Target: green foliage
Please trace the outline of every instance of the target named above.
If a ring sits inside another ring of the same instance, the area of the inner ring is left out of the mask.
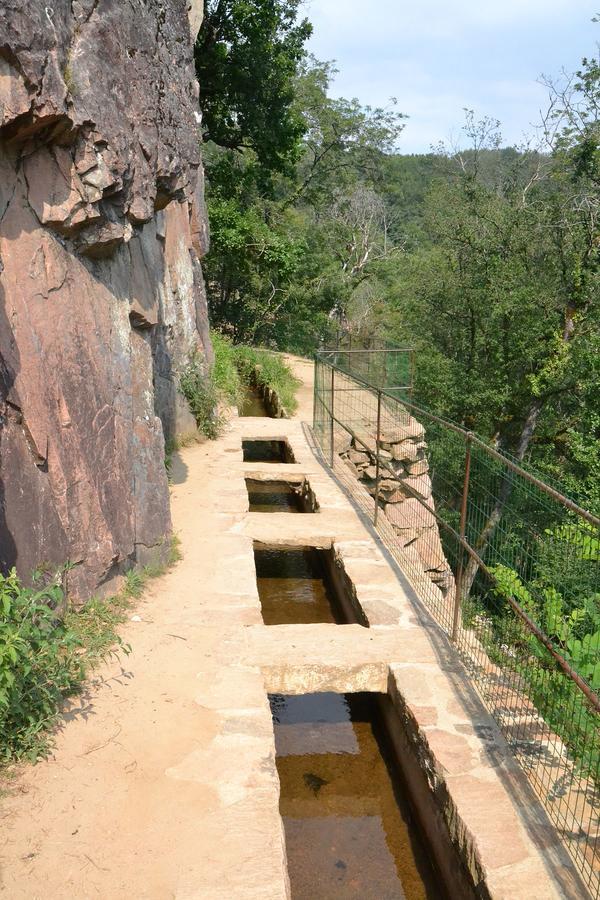
[[[214,329],[211,334],[215,362],[207,373],[198,355],[194,356],[180,377],[180,387],[196,420],[199,430],[210,439],[215,439],[221,434],[225,419],[218,405],[238,405],[243,397],[245,386],[255,384],[271,388],[277,392],[284,407],[291,413],[296,409],[295,394],[300,383],[280,356],[269,351],[242,345],[234,345],[230,338]]]
[[[517,672],[540,713],[570,749],[574,759],[583,772],[596,778],[600,759],[600,740],[596,716],[579,688],[563,671],[545,647],[517,618],[505,601],[511,596],[551,639],[556,649],[577,673],[596,691],[600,691],[600,595],[581,596],[580,606],[572,607],[555,587],[544,583],[543,578],[526,586],[516,571],[502,565],[491,567],[494,584],[492,594],[498,602],[485,606],[485,619],[492,627],[483,633],[485,647],[495,662]]]
[[[30,588],[23,587],[14,569],[6,576],[0,575],[0,735],[0,764],[16,757],[26,756],[35,759],[44,746],[43,732],[55,721],[59,704],[63,698],[72,694],[80,687],[84,674],[84,665],[80,654],[81,642],[77,633],[65,623],[60,614],[64,599],[60,583],[37,584]]]
[[[445,417],[461,423],[528,463],[587,508],[600,511],[600,364],[598,187],[600,183],[599,67],[595,59],[584,60],[568,91],[554,92],[552,123],[544,150],[502,147],[497,121],[467,113],[463,141],[467,148],[458,152],[441,146],[427,155],[401,156],[396,147],[404,122],[394,106],[374,110],[355,101],[329,96],[334,66],[304,56],[297,44],[284,82],[271,81],[292,120],[303,123],[286,167],[267,157],[253,141],[206,144],[205,153],[213,247],[205,262],[210,321],[239,343],[251,343],[309,355],[337,321],[350,325],[353,331],[382,337],[416,349],[416,400]],[[228,17],[223,60],[229,65],[263,15],[285,17],[285,30],[299,28],[297,3],[272,0],[272,4],[255,2],[212,4],[220,17]],[[270,65],[267,43],[259,41],[243,83],[261,94],[261,67]],[[208,14],[205,40],[215,31]],[[233,114],[235,129],[243,121]]]
[[[143,572],[132,568],[125,576],[125,585],[124,592],[126,597],[139,598],[143,592],[145,584],[145,578]]]
[[[223,198],[212,196],[208,203],[212,240],[212,251],[205,264],[211,316],[214,325],[227,326],[236,340],[258,341],[276,331],[282,308],[282,300],[290,289],[298,269],[302,253],[302,243],[292,234],[274,228],[272,222],[265,221],[265,210],[260,210],[258,200],[248,208],[240,197]]]
[[[206,146],[209,210],[214,241],[205,265],[211,321],[238,342],[311,353],[335,323],[344,323],[356,335],[376,336],[416,349],[415,399],[443,417],[466,425],[593,511],[600,511],[600,234],[598,208],[600,177],[600,66],[585,59],[569,90],[553,96],[554,121],[543,149],[502,147],[497,121],[467,115],[461,152],[441,147],[427,155],[403,156],[395,148],[404,123],[394,108],[376,109],[329,95],[333,66],[298,57],[288,110],[304,126],[287,166],[270,164],[257,146]],[[512,485],[497,525],[480,550],[497,577],[493,593],[480,572],[467,604],[485,624],[483,640],[491,657],[516,671],[549,724],[563,737],[582,767],[593,770],[598,752],[594,722],[582,693],[558,668],[548,651],[526,631],[505,600],[513,596],[589,683],[598,685],[597,537],[519,483]],[[505,482],[502,469],[474,451],[467,539],[475,544]],[[430,424],[427,435],[434,494],[460,497],[465,448]],[[256,365],[254,351],[238,349],[242,376]],[[441,502],[439,513],[456,529],[459,508]]]
[[[302,153],[297,167],[295,188],[285,204],[301,202],[310,209],[326,209],[337,196],[350,194],[357,184],[380,188],[386,179],[382,170],[386,159],[394,152],[399,135],[403,129],[405,116],[395,110],[396,100],[392,97],[388,108],[373,108],[367,105],[361,105],[357,99],[331,98],[327,92],[336,74],[334,66],[309,57],[302,65],[296,84],[295,105],[306,127]]]
[[[575,558],[579,560],[600,562],[600,541],[597,532],[591,524],[585,523],[581,525],[564,524],[552,529],[547,529],[546,534],[561,541],[568,543],[570,546],[576,549]]]
[[[382,259],[395,251],[385,236],[385,213],[378,192],[382,156],[391,149],[401,129],[401,117],[396,111],[363,107],[356,101],[334,100],[326,95],[333,72],[331,66],[311,60],[303,63],[294,82],[294,112],[303,122],[305,132],[296,166],[282,177],[272,168],[269,186],[265,182],[264,168],[253,149],[228,150],[209,144],[205,148],[212,250],[204,262],[211,324],[231,334],[235,341],[283,348],[304,354],[312,352],[326,330],[331,312],[348,306],[355,291]]]
[[[293,374],[290,368],[280,356],[265,350],[240,345],[235,348],[236,362],[243,382],[249,384],[256,381],[258,385],[270,388],[276,392],[282,405],[289,414],[293,414],[297,407],[296,392],[301,383]]]
[[[0,575],[0,766],[24,758],[34,761],[47,753],[51,742],[49,730],[58,720],[62,702],[80,690],[90,669],[118,649],[128,653],[130,648],[119,637],[117,627],[126,620],[133,598],[139,597],[149,579],[161,575],[180,558],[178,539],[172,538],[166,563],[146,566],[141,570],[131,570],[127,573],[123,590],[116,596],[101,599],[94,597],[79,609],[67,609],[62,583],[63,568],[52,576],[47,571],[34,573],[32,587],[24,586],[13,569],[7,576]]]
[[[294,92],[293,80],[312,29],[307,20],[297,21],[300,0],[207,0],[203,24],[195,48],[196,70],[201,89],[205,139],[231,150],[251,149],[262,167],[268,170],[285,171],[297,156],[304,127],[302,120],[293,107]]]
[[[179,383],[180,389],[187,401],[198,428],[200,432],[210,439],[216,439],[222,431],[224,421],[218,407],[219,401],[219,394],[212,373],[206,371],[200,355],[196,353],[192,355],[187,365],[181,373]]]
[[[127,578],[124,589],[117,595],[106,598],[91,597],[79,610],[69,609],[65,615],[65,625],[76,637],[81,649],[81,658],[85,674],[101,661],[120,651],[128,653],[130,649],[129,645],[123,643],[117,631],[119,625],[126,621],[128,611],[131,609],[132,599],[141,595],[146,579],[143,575],[138,587],[137,579],[131,582]]]
[[[239,404],[243,396],[243,387],[236,361],[236,350],[229,339],[216,330],[210,334],[214,353],[213,378],[216,388],[223,400],[233,405]]]
[[[517,573],[513,570],[503,565],[497,565],[490,568],[495,581],[494,593],[501,597],[513,597],[525,611],[530,615],[533,611],[533,602],[530,594],[523,585]]]

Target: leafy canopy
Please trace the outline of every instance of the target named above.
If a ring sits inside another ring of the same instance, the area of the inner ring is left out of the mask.
[[[294,107],[294,78],[312,28],[306,19],[297,21],[300,0],[208,0],[204,20],[195,48],[196,73],[200,84],[205,139],[231,150],[252,149],[261,165],[269,170],[286,171],[298,155],[304,124]]]

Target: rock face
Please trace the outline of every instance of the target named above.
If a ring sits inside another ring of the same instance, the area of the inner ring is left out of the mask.
[[[198,0],[75,0],[47,5],[45,0],[5,0],[0,6],[0,561],[3,571],[14,564],[24,578],[40,563],[74,564],[68,575],[70,592],[80,598],[111,589],[127,567],[165,554],[171,527],[163,441],[195,425],[177,390],[177,373],[194,351],[208,361],[211,353],[200,259],[208,248],[198,130],[198,91],[192,63],[192,45],[202,17]]]

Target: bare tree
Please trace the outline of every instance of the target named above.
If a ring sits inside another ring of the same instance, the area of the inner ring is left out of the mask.
[[[351,194],[336,197],[331,212],[331,217],[340,229],[345,239],[345,243],[338,253],[343,272],[354,279],[363,275],[368,264],[387,258],[403,249],[403,245],[392,241],[390,234],[391,225],[386,205],[382,198],[370,188],[360,185]]]

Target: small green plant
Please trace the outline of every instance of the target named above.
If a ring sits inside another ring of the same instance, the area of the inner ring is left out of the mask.
[[[168,568],[172,566],[182,558],[181,543],[179,536],[174,533],[171,538],[168,556],[166,566]]]
[[[255,381],[259,386],[268,387],[276,392],[282,405],[290,415],[297,409],[296,392],[301,383],[294,375],[289,367],[279,355],[266,350],[240,345],[235,347],[236,363],[243,383],[249,384]]]
[[[198,429],[209,439],[216,439],[222,431],[224,420],[218,408],[219,396],[212,372],[205,373],[199,354],[195,353],[191,357],[188,364],[181,374],[180,379],[180,388],[188,403],[190,410],[195,418]]]
[[[130,569],[125,576],[125,583],[124,592],[127,597],[137,598],[140,597],[144,589],[146,579],[143,571],[136,569]]]
[[[0,575],[0,735],[0,761],[5,763],[16,757],[36,758],[45,747],[44,733],[55,720],[61,700],[77,691],[83,680],[85,668],[81,653],[82,644],[79,636],[59,614],[65,600],[59,577],[48,583],[34,583],[34,587],[24,587],[13,568],[7,576]]]
[[[541,627],[564,658],[597,692],[600,688],[600,598],[597,594],[581,599],[581,606],[569,607],[560,592],[539,580],[533,580],[526,586],[516,571],[503,565],[489,567],[495,582],[491,592],[501,603],[493,608],[480,606],[477,615],[472,614],[477,604],[472,600],[467,625],[477,627],[479,640],[483,643],[491,659],[498,665],[511,669],[517,673],[521,683],[542,716],[563,740],[579,770],[587,776],[597,780],[600,757],[600,738],[596,716],[580,689],[561,669],[546,648],[513,614],[512,610],[502,602],[513,597],[525,612]]]
[[[118,594],[107,598],[92,597],[84,606],[77,610],[69,610],[65,617],[65,624],[76,636],[81,648],[80,652],[85,674],[98,663],[120,651],[129,652],[129,646],[124,644],[117,631],[118,626],[125,622],[132,605],[132,597],[124,590]]]
[[[118,626],[126,620],[134,598],[139,597],[147,581],[162,574],[180,558],[179,542],[175,535],[171,540],[166,562],[130,571],[126,576],[124,589],[118,594],[108,598],[92,598],[80,609],[68,609],[62,585],[62,575],[68,565],[53,574],[46,566],[35,572],[32,587],[24,586],[14,569],[6,576],[0,575],[0,767],[22,758],[34,761],[46,754],[51,742],[49,731],[58,718],[62,701],[80,690],[89,671],[102,660],[119,651],[130,652],[118,634]]]

